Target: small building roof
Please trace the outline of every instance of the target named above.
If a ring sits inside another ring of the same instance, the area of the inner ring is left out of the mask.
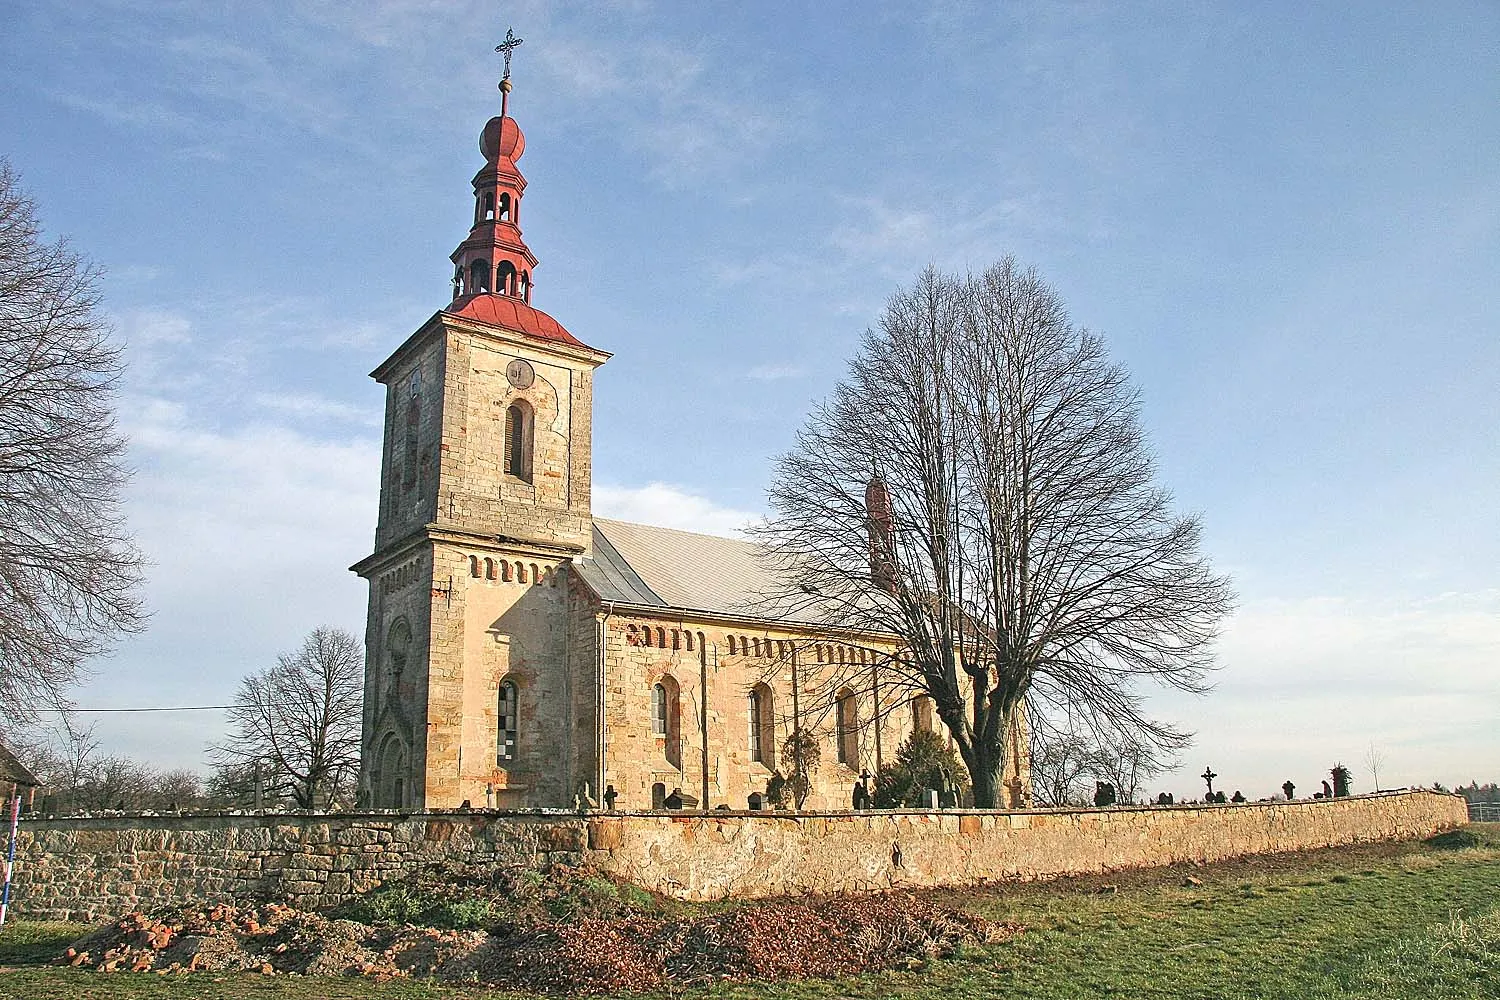
[[[42,784],[35,775],[17,759],[5,744],[0,743],[0,782],[6,782],[21,786],[38,787]]]
[[[804,624],[826,624],[812,608],[787,598],[788,588],[766,560],[762,547],[751,541],[597,518],[593,522],[592,554],[575,563],[584,581],[603,601],[714,614],[798,622]]]

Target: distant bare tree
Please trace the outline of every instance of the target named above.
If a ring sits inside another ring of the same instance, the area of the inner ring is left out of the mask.
[[[1365,755],[1364,762],[1371,772],[1375,791],[1380,791],[1379,773],[1386,761],[1385,754],[1371,741]]]
[[[62,242],[43,243],[34,205],[22,192],[8,163],[0,159],[0,731],[35,722],[39,711],[67,706],[67,692],[87,660],[108,650],[119,635],[141,629],[146,618],[140,596],[141,557],[130,541],[120,510],[122,489],[127,479],[123,437],[116,431],[113,412],[122,358],[98,312],[98,272]]]
[[[94,726],[79,729],[71,716],[64,714],[54,729],[31,728],[10,733],[7,738],[8,748],[28,767],[41,783],[43,804],[58,812],[66,812],[82,807],[76,805],[74,792],[95,772],[101,758],[99,741],[94,733]]]
[[[1136,684],[1145,679],[1190,692],[1204,692],[1217,626],[1232,604],[1230,586],[1199,553],[1199,520],[1174,514],[1141,433],[1137,395],[1097,337],[1072,325],[1058,296],[1035,273],[1006,258],[976,277],[949,277],[930,269],[891,299],[877,329],[868,332],[844,382],[810,416],[790,453],[780,458],[770,496],[771,519],[757,531],[781,577],[795,582],[776,598],[800,612],[838,623],[848,641],[878,647],[872,636],[895,635],[900,649],[873,668],[837,661],[816,680],[829,697],[856,684],[875,694],[873,715],[883,714],[892,692],[928,692],[970,771],[976,806],[997,806],[1003,762],[1023,705],[1031,715],[1064,714],[1092,731],[1120,734],[1167,753],[1185,744],[1185,735],[1144,715]]]
[[[1093,770],[1098,780],[1108,782],[1116,789],[1119,803],[1125,805],[1134,804],[1144,784],[1175,765],[1176,760],[1161,752],[1158,747],[1127,735],[1096,748],[1093,755]]]
[[[148,808],[147,801],[151,794],[152,776],[147,768],[139,762],[120,756],[106,756],[96,759],[92,768],[70,792],[71,807],[92,812],[115,809],[130,811]]]
[[[199,804],[203,798],[204,784],[202,777],[194,771],[184,768],[177,768],[153,773],[151,793],[153,804],[152,808],[161,809],[185,809]]]
[[[192,808],[202,805],[201,778],[188,769],[159,770],[145,763],[122,756],[100,754],[100,744],[92,728],[78,729],[66,723],[50,740],[38,740],[26,746],[26,758],[45,788],[45,801],[54,812],[117,810],[136,811]]]
[[[1035,802],[1039,805],[1054,808],[1082,804],[1087,800],[1084,794],[1084,779],[1090,775],[1094,757],[1093,750],[1086,740],[1075,735],[1064,735],[1056,738],[1044,740],[1033,739],[1030,754],[1032,791]]]
[[[284,806],[291,783],[288,776],[276,772],[270,762],[262,760],[235,760],[221,762],[208,776],[205,786],[205,799],[217,807],[240,809],[262,808],[275,810]]]
[[[284,792],[302,809],[322,808],[350,793],[358,772],[363,678],[363,647],[349,632],[326,626],[309,633],[298,652],[280,655],[276,665],[244,679],[229,712],[231,739],[212,749],[218,766],[263,763],[273,797]]]

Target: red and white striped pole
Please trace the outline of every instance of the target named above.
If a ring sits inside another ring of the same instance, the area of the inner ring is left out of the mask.
[[[19,792],[19,787],[17,787],[12,802],[9,842],[5,867],[5,876],[3,893],[0,897],[0,926],[4,925],[8,910],[11,892],[12,878],[16,848],[19,815],[21,802]]]

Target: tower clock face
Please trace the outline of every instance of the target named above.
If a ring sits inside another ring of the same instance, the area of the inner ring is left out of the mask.
[[[507,365],[506,376],[509,383],[517,389],[527,389],[534,383],[535,377],[534,370],[530,363],[522,359],[514,359]]]

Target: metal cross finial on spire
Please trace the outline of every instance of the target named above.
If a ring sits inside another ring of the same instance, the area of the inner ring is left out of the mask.
[[[501,44],[497,45],[495,51],[503,53],[504,61],[504,69],[502,79],[502,83],[510,79],[510,69],[513,50],[523,44],[523,40],[514,36],[513,28],[508,28],[506,38]]]

